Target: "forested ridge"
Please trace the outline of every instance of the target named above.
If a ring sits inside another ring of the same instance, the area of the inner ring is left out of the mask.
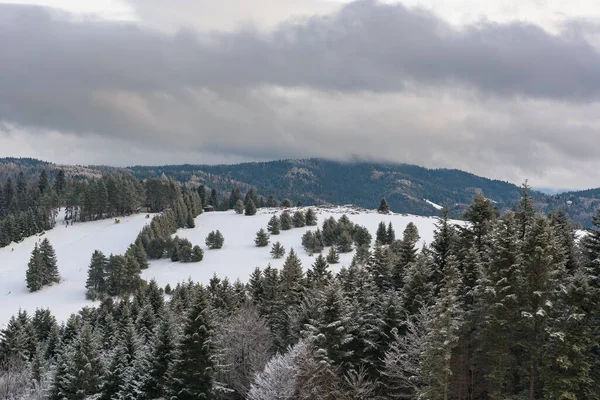
[[[27,182],[34,182],[42,169],[47,171],[51,180],[60,169],[64,169],[70,177],[76,180],[98,179],[104,174],[116,174],[133,175],[139,180],[150,178],[172,178],[190,188],[204,186],[208,192],[215,188],[219,209],[234,208],[229,199],[229,193],[236,188],[244,193],[251,189],[267,197],[272,196],[280,200],[286,198],[306,205],[335,204],[353,204],[370,209],[375,208],[381,197],[385,197],[394,212],[422,215],[437,215],[438,210],[424,200],[440,205],[448,206],[453,217],[460,218],[476,193],[482,193],[493,201],[502,212],[514,209],[520,198],[520,188],[511,183],[481,177],[456,169],[428,169],[414,165],[359,162],[338,162],[319,159],[293,160],[247,163],[232,165],[190,165],[134,166],[126,168],[103,166],[61,166],[32,159],[0,159],[0,184],[10,177],[14,180],[19,172],[24,172]],[[564,211],[570,219],[585,228],[590,228],[595,210],[600,207],[599,188],[551,195],[531,191],[537,208],[546,213],[559,209]]]
[[[600,316],[600,211],[594,219],[595,231],[577,243],[573,226],[563,212],[541,213],[525,185],[517,208],[500,215],[492,202],[478,194],[465,212],[466,226],[451,225],[446,209],[438,219],[433,242],[420,250],[417,246],[419,231],[410,223],[397,239],[392,226],[379,227],[374,248],[363,229],[345,216],[320,222],[304,242],[316,253],[313,265],[303,265],[291,250],[281,271],[267,266],[255,270],[247,283],[215,278],[205,285],[190,282],[163,289],[154,282],[140,282],[119,297],[104,293],[99,308],[85,308],[60,325],[46,309],[14,316],[0,334],[0,358],[3,362],[0,389],[26,398],[85,399],[321,399],[593,399],[600,391],[600,353],[598,347]],[[322,252],[349,246],[357,248],[352,264],[333,275]],[[301,224],[300,217],[289,216],[293,224]],[[270,233],[278,223],[271,220],[268,229]],[[138,237],[146,250],[151,243]]]

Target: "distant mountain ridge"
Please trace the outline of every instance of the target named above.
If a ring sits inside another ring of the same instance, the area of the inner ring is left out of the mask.
[[[33,159],[0,158],[0,182],[24,168],[29,176],[42,168],[51,172],[60,168],[66,168],[70,174],[83,178],[97,176],[103,173],[119,173],[132,174],[139,179],[166,176],[189,185],[203,184],[218,191],[221,197],[228,195],[232,188],[237,187],[244,192],[253,187],[260,195],[287,198],[307,204],[353,204],[367,208],[376,208],[382,196],[386,198],[393,211],[421,215],[439,215],[439,210],[431,203],[450,206],[453,216],[459,216],[478,191],[493,200],[500,210],[504,211],[515,206],[521,196],[521,187],[511,183],[482,177],[455,169],[429,169],[415,165],[365,162],[339,162],[319,159],[283,160],[276,161],[243,163],[231,165],[194,165],[134,166],[123,168],[104,166],[62,166]],[[534,191],[533,195],[539,208],[546,213],[554,209],[563,209],[572,220],[584,226],[590,226],[592,216],[600,205],[600,188],[549,195]]]
[[[345,204],[355,204],[362,207],[375,208],[382,197],[386,198],[393,211],[424,215],[437,215],[440,211],[425,200],[441,205],[448,204],[453,207],[460,208],[470,203],[473,196],[479,191],[491,198],[501,207],[512,203],[520,194],[520,188],[511,183],[483,178],[463,171],[447,169],[428,169],[414,165],[354,162],[350,163],[337,162],[318,159],[305,159],[247,163],[232,165],[195,165],[133,166],[128,168],[137,178],[149,178],[163,175],[171,176],[182,182],[195,181],[224,192],[237,184],[256,188],[262,195],[269,196],[286,197],[304,204],[322,203]]]

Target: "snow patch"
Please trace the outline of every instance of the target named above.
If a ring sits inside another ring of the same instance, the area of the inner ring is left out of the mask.
[[[424,201],[432,206],[438,210],[442,210],[443,208],[444,207],[437,204],[430,201],[431,200],[424,199]]]
[[[141,230],[150,220],[145,218],[145,214],[138,214],[121,218],[121,223],[116,225],[113,219],[90,222],[78,223],[64,227],[64,211],[59,214],[55,228],[40,235],[27,238],[19,243],[15,243],[0,249],[0,329],[6,324],[10,317],[22,309],[31,314],[38,308],[49,308],[59,321],[64,321],[72,313],[84,307],[94,305],[85,299],[85,283],[87,279],[87,270],[93,250],[99,249],[106,254],[123,254]],[[30,255],[36,242],[48,238],[56,253],[61,282],[32,293],[26,287],[25,277]]]
[[[40,237],[36,236],[28,238],[22,242],[0,249],[0,329],[20,308],[32,313],[38,308],[49,308],[59,321],[65,321],[71,313],[77,312],[83,307],[98,304],[85,299],[85,285],[88,267],[92,253],[97,249],[107,255],[124,253],[129,245],[134,241],[142,227],[150,221],[144,214],[121,218],[121,224],[115,224],[113,219],[75,224],[65,229],[62,212],[53,230],[44,233],[56,250],[58,266],[62,282],[31,294],[26,287],[25,274],[32,249]],[[255,234],[261,228],[265,228],[271,216],[281,214],[282,209],[259,209],[256,216],[237,215],[234,211],[204,213],[196,218],[196,228],[179,230],[176,234],[202,247],[205,252],[203,261],[198,263],[174,263],[167,259],[150,261],[150,269],[142,271],[142,278],[148,280],[155,278],[160,286],[191,280],[207,283],[214,274],[221,278],[228,277],[233,283],[237,278],[245,282],[256,267],[264,268],[269,264],[280,269],[286,259],[272,259],[270,255],[271,244],[279,240],[288,252],[293,247],[300,259],[305,271],[316,259],[304,251],[301,245],[301,237],[308,230],[315,230],[317,226],[292,229],[271,237],[269,247],[259,248],[254,245]],[[375,233],[379,222],[392,223],[398,238],[409,222],[414,223],[419,231],[421,245],[432,242],[436,218],[399,214],[382,214],[351,205],[315,207],[319,226],[329,217],[339,218],[345,213],[354,223],[366,226],[375,240]],[[219,250],[208,250],[204,242],[209,232],[217,229],[223,233],[225,240],[223,248]],[[332,272],[338,272],[344,266],[350,265],[354,253],[340,254],[340,263],[331,266]],[[299,208],[292,207],[288,209],[292,213]]]

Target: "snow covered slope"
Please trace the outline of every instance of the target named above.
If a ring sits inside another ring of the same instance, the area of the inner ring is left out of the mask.
[[[147,280],[154,278],[162,287],[168,283],[172,285],[190,278],[194,281],[206,282],[216,273],[219,278],[228,277],[232,283],[238,278],[245,282],[256,267],[264,268],[270,263],[272,267],[280,268],[286,259],[272,259],[270,253],[271,245],[259,249],[254,243],[256,232],[261,228],[266,228],[269,219],[275,214],[279,215],[281,211],[273,209],[262,209],[254,216],[237,215],[234,211],[205,213],[196,218],[196,228],[179,230],[177,235],[190,240],[194,245],[198,244],[205,250],[203,262],[189,264],[173,263],[165,259],[151,262],[151,267],[142,273],[143,278]],[[421,243],[432,241],[436,218],[397,214],[383,215],[373,211],[359,210],[347,207],[340,207],[329,209],[316,209],[319,228],[323,221],[331,216],[337,219],[345,213],[353,222],[367,227],[375,239],[375,234],[379,222],[392,222],[397,238],[401,238],[403,230],[409,222],[413,222],[418,228],[421,238]],[[301,237],[308,230],[314,230],[314,227],[294,228],[271,237],[271,244],[278,241],[286,248],[286,255],[292,247],[300,258],[305,269],[313,263],[315,258],[306,253],[301,245]],[[219,250],[207,250],[204,241],[209,232],[217,229],[221,231],[225,239],[223,248]],[[343,266],[349,266],[354,253],[340,254],[340,263],[330,267],[335,273]]]
[[[22,309],[32,313],[37,308],[50,308],[58,320],[64,320],[72,313],[93,303],[85,300],[85,282],[87,278],[87,270],[93,250],[98,249],[107,254],[122,254],[135,239],[143,226],[149,222],[143,214],[121,218],[121,224],[115,224],[113,219],[82,223],[77,223],[72,226],[65,227],[62,212],[57,219],[57,226],[52,230],[46,232],[41,236],[30,237],[19,243],[0,249],[0,327],[4,326],[10,317]],[[35,242],[47,236],[56,251],[59,270],[62,282],[33,293],[29,292],[26,286],[25,277],[28,262]]]
[[[97,248],[106,254],[122,254],[135,239],[142,227],[150,221],[143,214],[120,219],[122,224],[114,224],[114,220],[107,220],[75,224],[66,228],[62,224],[62,215],[58,218],[57,227],[42,236],[48,237],[56,251],[62,282],[34,293],[28,291],[25,281],[25,274],[30,255],[35,243],[41,237],[31,237],[20,243],[0,249],[0,329],[20,308],[32,313],[37,308],[49,308],[59,320],[63,321],[72,313],[95,303],[85,300],[85,284],[89,262],[93,251]],[[161,286],[178,283],[190,279],[205,283],[216,273],[220,278],[228,277],[232,282],[239,278],[245,282],[255,267],[265,268],[269,263],[278,269],[283,265],[284,259],[275,260],[270,257],[270,246],[258,249],[254,244],[255,233],[261,228],[265,228],[272,215],[281,213],[279,209],[262,209],[254,216],[237,215],[234,211],[205,213],[196,218],[196,228],[179,230],[178,235],[189,239],[195,245],[200,245],[205,251],[204,260],[199,263],[174,263],[167,259],[152,261],[149,269],[142,272],[142,277],[147,280],[155,278]],[[374,237],[379,221],[392,222],[397,238],[401,238],[402,232],[409,222],[413,222],[419,230],[422,242],[432,242],[435,218],[396,214],[382,215],[373,211],[357,210],[349,206],[324,209],[316,209],[320,227],[325,218],[333,216],[337,219],[345,213],[355,223],[366,226]],[[314,257],[309,256],[301,247],[301,237],[306,231],[317,227],[306,227],[289,230],[271,238],[271,242],[280,241],[288,252],[293,247],[298,254],[306,270],[314,261]],[[208,250],[204,242],[209,232],[217,229],[223,233],[225,240],[224,247],[219,250]],[[340,254],[340,264],[331,267],[334,272],[351,262],[353,253]]]

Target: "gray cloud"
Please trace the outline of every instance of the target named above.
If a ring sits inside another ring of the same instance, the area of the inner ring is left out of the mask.
[[[113,163],[205,162],[314,156],[344,159],[354,155],[369,158],[466,169],[478,173],[519,181],[526,176],[537,177],[544,186],[565,186],[554,178],[573,184],[573,162],[598,170],[593,149],[599,145],[596,101],[600,93],[600,55],[584,37],[595,26],[581,25],[554,36],[533,25],[484,23],[457,29],[429,13],[400,6],[362,1],[344,6],[338,13],[285,23],[270,31],[243,29],[228,33],[184,31],[171,35],[130,23],[95,20],[75,20],[45,8],[0,5],[0,120],[14,127],[11,134],[0,135],[0,152],[14,154],[22,143],[13,132],[27,132],[27,136],[51,142],[50,147],[75,146],[92,162]],[[578,185],[590,186],[594,176],[577,176]],[[43,148],[29,144],[27,155],[43,153]],[[132,146],[139,151],[116,153],[110,149]],[[70,155],[62,149],[55,157],[66,163]]]

